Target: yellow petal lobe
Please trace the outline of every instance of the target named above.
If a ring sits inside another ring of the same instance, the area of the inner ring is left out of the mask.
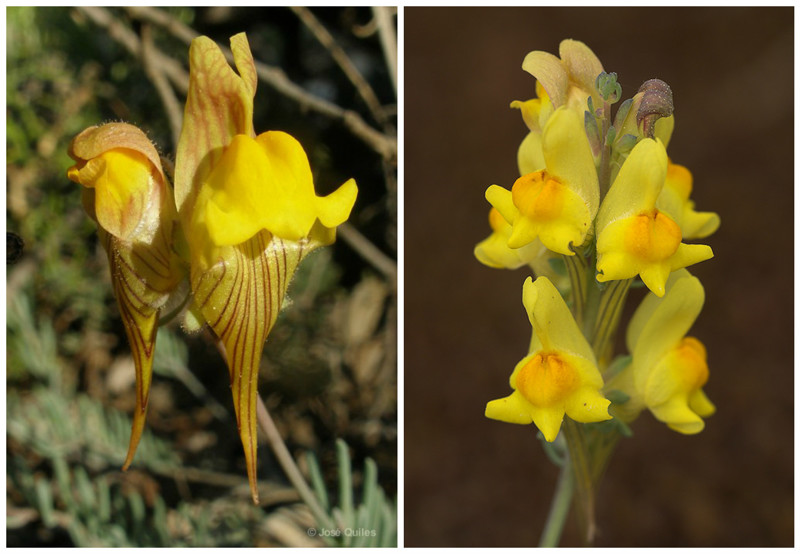
[[[152,167],[148,159],[140,153],[129,149],[111,149],[88,161],[75,165],[68,170],[68,178],[86,187],[95,189],[95,213],[99,224],[107,231],[117,237],[125,239],[132,235],[143,216],[149,200]]]
[[[344,222],[352,209],[357,193],[355,181],[351,179],[328,197],[316,197],[309,163],[302,146],[290,135],[280,132],[266,132],[253,139],[245,135],[235,135],[205,183],[212,191],[205,209],[205,220],[211,240],[218,246],[241,244],[263,229],[282,239],[296,241],[307,237],[318,217],[324,226],[332,228]]]

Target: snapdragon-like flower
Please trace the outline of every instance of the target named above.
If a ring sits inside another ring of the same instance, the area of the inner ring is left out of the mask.
[[[663,211],[675,214],[684,239],[705,238],[714,233],[720,226],[720,216],[713,212],[699,212],[694,210],[695,204],[690,198],[693,187],[693,178],[689,169],[684,166],[675,164],[670,161],[668,165],[664,188],[658,198],[656,206]]]
[[[545,51],[533,51],[527,54],[521,67],[533,76],[542,84],[552,104],[556,109],[565,105],[576,110],[582,115],[586,108],[588,96],[592,96],[595,105],[600,106],[601,98],[595,86],[596,79],[603,71],[602,63],[586,44],[572,39],[564,39],[559,46],[559,57]]]
[[[536,78],[536,97],[525,101],[512,101],[510,107],[520,109],[523,120],[529,129],[518,150],[517,158],[520,176],[543,169],[545,164],[542,152],[542,132],[548,120],[556,108],[566,106],[576,111],[582,118],[587,106],[587,98],[592,95],[595,105],[599,105],[600,97],[595,86],[595,79],[603,70],[602,64],[590,49],[582,42],[567,39],[561,42],[559,50],[560,58],[543,51],[534,51],[527,54],[522,65],[523,69]]]
[[[620,280],[634,277],[638,274],[649,289],[659,296],[663,296],[665,284],[671,272],[714,257],[711,248],[706,245],[688,245],[681,242],[683,237],[676,215],[659,210],[656,206],[666,180],[668,162],[665,148],[660,140],[643,139],[634,148],[624,163],[598,212],[596,224],[598,281]]]
[[[529,354],[518,363],[510,378],[510,387],[515,390],[510,396],[488,402],[485,413],[486,417],[511,423],[524,424],[534,423],[550,443],[555,440],[565,414],[577,422],[595,422],[610,419],[608,412],[609,401],[601,393],[603,382],[594,354],[557,289],[546,277],[540,277],[534,282],[529,276],[523,285],[523,300],[533,331]]]
[[[565,272],[561,274],[556,271],[551,261],[559,256],[548,249],[537,238],[529,244],[517,249],[508,248],[507,243],[512,231],[512,227],[495,208],[491,208],[489,214],[489,221],[492,231],[490,235],[475,246],[473,255],[483,264],[490,268],[514,270],[524,266],[530,267],[536,276],[546,276],[561,290],[569,290],[570,284],[568,276]]]
[[[184,270],[178,256],[173,249],[173,235],[177,216],[169,183],[163,171],[157,150],[139,128],[125,123],[111,123],[85,129],[71,143],[68,154],[77,162],[67,172],[68,179],[83,185],[83,203],[87,212],[98,224],[99,237],[108,255],[113,288],[135,363],[137,396],[130,442],[123,470],[130,466],[143,431],[151,381],[153,358],[160,311],[184,276]]]
[[[520,177],[510,191],[494,184],[486,190],[486,198],[513,228],[506,245],[513,250],[531,244],[537,237],[549,250],[566,255],[573,255],[572,246],[577,247],[582,245],[590,229],[599,204],[599,185],[591,149],[583,127],[583,119],[575,112],[566,108],[559,108],[549,119],[542,136],[542,150],[546,168]]]
[[[231,47],[238,75],[231,69],[217,45],[206,36],[193,40],[190,49],[190,82],[181,137],[177,149],[175,185],[176,202],[187,237],[191,258],[190,280],[195,303],[192,311],[209,325],[224,346],[241,440],[244,448],[253,500],[257,502],[256,471],[256,410],[259,363],[263,346],[280,310],[289,283],[300,261],[311,251],[334,240],[336,227],[348,218],[358,192],[352,178],[327,197],[316,196],[308,159],[301,145],[287,133],[272,131],[256,135],[252,124],[253,104],[257,81],[255,65],[244,33],[231,37]]]
[[[709,372],[705,347],[697,338],[685,336],[701,311],[704,301],[704,290],[698,279],[685,270],[678,270],[669,278],[666,295],[660,298],[651,293],[645,298],[637,309],[628,327],[626,339],[628,348],[632,355],[631,365],[623,371],[629,374],[609,383],[609,389],[616,387],[629,395],[628,420],[638,409],[647,408],[658,419],[676,431],[686,434],[699,433],[704,427],[703,418],[712,415],[716,409],[702,390],[709,377]]]

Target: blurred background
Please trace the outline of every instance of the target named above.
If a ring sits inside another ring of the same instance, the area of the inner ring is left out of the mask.
[[[188,42],[199,32],[227,47],[229,36],[246,31],[255,59],[263,65],[255,102],[255,129],[288,131],[304,145],[310,160],[318,194],[326,194],[354,176],[360,193],[348,225],[341,228],[336,243],[305,260],[289,290],[292,302],[282,313],[265,347],[259,383],[261,393],[291,452],[306,471],[310,452],[318,459],[332,511],[354,495],[354,513],[381,531],[380,540],[395,542],[396,454],[396,69],[395,11],[387,8],[300,9],[215,8],[7,8],[7,216],[9,264],[7,268],[7,542],[9,546],[291,546],[324,544],[306,531],[315,524],[261,438],[258,459],[262,506],[252,506],[224,361],[202,335],[188,337],[175,321],[159,331],[146,431],[129,472],[120,472],[128,443],[135,391],[133,363],[110,285],[108,263],[92,221],[82,212],[80,187],[66,179],[68,143],[84,127],[121,119],[142,127],[165,157],[173,160],[188,79]],[[346,441],[345,458],[337,454],[336,439]]]
[[[792,546],[794,534],[793,399],[793,167],[794,163],[793,12],[792,8],[619,8],[441,9],[405,9],[405,322],[405,545],[410,546],[531,546],[539,542],[558,472],[544,455],[533,427],[505,424],[483,418],[486,401],[508,395],[508,376],[526,352],[531,331],[520,297],[526,272],[488,269],[472,258],[473,246],[489,234],[484,190],[493,183],[510,188],[517,176],[516,151],[527,130],[510,101],[533,98],[535,79],[520,68],[524,55],[535,49],[557,54],[562,38],[580,39],[592,48],[608,72],[617,72],[626,99],[647,79],[659,77],[673,88],[676,124],[669,151],[672,160],[692,170],[697,209],[719,212],[723,226],[705,242],[716,252],[713,259],[690,268],[706,287],[706,305],[691,332],[708,346],[711,376],[705,390],[718,409],[698,436],[676,434],[645,413],[633,424],[634,438],[621,441],[598,492],[598,546]],[[578,545],[575,522],[569,518],[562,545]],[[643,293],[636,289],[628,300],[629,314]]]

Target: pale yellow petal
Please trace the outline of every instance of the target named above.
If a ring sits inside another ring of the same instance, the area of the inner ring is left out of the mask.
[[[542,84],[556,109],[566,102],[566,95],[569,82],[567,73],[559,58],[552,54],[542,51],[532,51],[525,56],[522,65],[522,69],[534,76]]]
[[[597,212],[599,203],[599,188],[597,172],[589,142],[584,127],[583,118],[575,111],[561,107],[552,114],[545,127],[542,142],[542,150],[548,173],[557,178],[581,198],[585,205],[590,224]],[[585,228],[588,232],[588,223]]]
[[[523,140],[518,150],[517,156],[518,168],[520,175],[531,173],[545,169],[546,166],[542,149],[542,137],[540,132],[529,132]]]

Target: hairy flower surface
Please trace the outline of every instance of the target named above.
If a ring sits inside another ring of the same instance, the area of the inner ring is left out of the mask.
[[[596,224],[597,240],[597,278],[599,282],[628,279],[639,275],[648,288],[659,296],[663,296],[665,284],[671,272],[714,257],[711,248],[706,245],[687,245],[682,242],[683,235],[676,219],[680,216],[661,211],[655,206],[667,178],[668,159],[661,140],[643,139],[634,148],[624,163],[598,211]]]
[[[143,431],[151,381],[153,358],[160,310],[184,276],[184,270],[173,248],[173,233],[177,216],[169,183],[164,174],[157,151],[143,132],[136,127],[125,123],[112,123],[86,129],[72,140],[68,153],[77,163],[68,170],[67,177],[83,186],[83,201],[86,211],[98,224],[98,233],[108,255],[113,287],[135,363],[137,395],[132,432],[124,469],[130,466]]]
[[[540,277],[534,282],[529,276],[523,287],[523,300],[533,331],[529,354],[518,363],[510,378],[510,387],[515,390],[510,396],[488,402],[485,413],[486,417],[511,423],[524,424],[534,423],[550,443],[555,440],[565,414],[577,422],[595,422],[610,419],[608,412],[609,401],[600,393],[603,383],[593,352],[577,325],[559,292],[546,277]]]
[[[231,37],[231,47],[238,74],[229,66],[218,46],[206,36],[193,40],[190,49],[190,84],[185,111],[184,124],[177,150],[175,186],[176,203],[187,237],[191,259],[191,285],[194,296],[194,311],[207,322],[223,344],[230,373],[233,398],[254,502],[258,499],[256,484],[256,412],[258,372],[263,346],[281,308],[287,288],[299,262],[315,248],[334,242],[336,226],[346,221],[355,202],[357,187],[352,178],[328,197],[316,197],[308,159],[301,145],[287,133],[273,131],[256,135],[252,124],[253,104],[257,80],[254,62],[244,33]]]
[[[566,108],[560,108],[553,113],[544,129],[542,140],[542,150],[546,168],[520,177],[510,191],[496,185],[490,186],[486,191],[486,198],[513,228],[506,245],[513,249],[520,248],[539,238],[546,247],[555,252],[567,255],[574,254],[570,246],[581,246],[590,230],[599,202],[599,186],[593,158],[580,115]]]
[[[674,273],[668,281],[666,296],[660,298],[651,293],[645,298],[637,309],[628,327],[626,339],[632,358],[630,369],[634,390],[631,395],[634,402],[648,408],[655,417],[676,431],[686,434],[699,433],[704,427],[703,418],[712,415],[716,409],[702,390],[709,377],[709,372],[705,347],[697,338],[685,336],[701,311],[704,301],[704,290],[698,279],[684,269]]]

